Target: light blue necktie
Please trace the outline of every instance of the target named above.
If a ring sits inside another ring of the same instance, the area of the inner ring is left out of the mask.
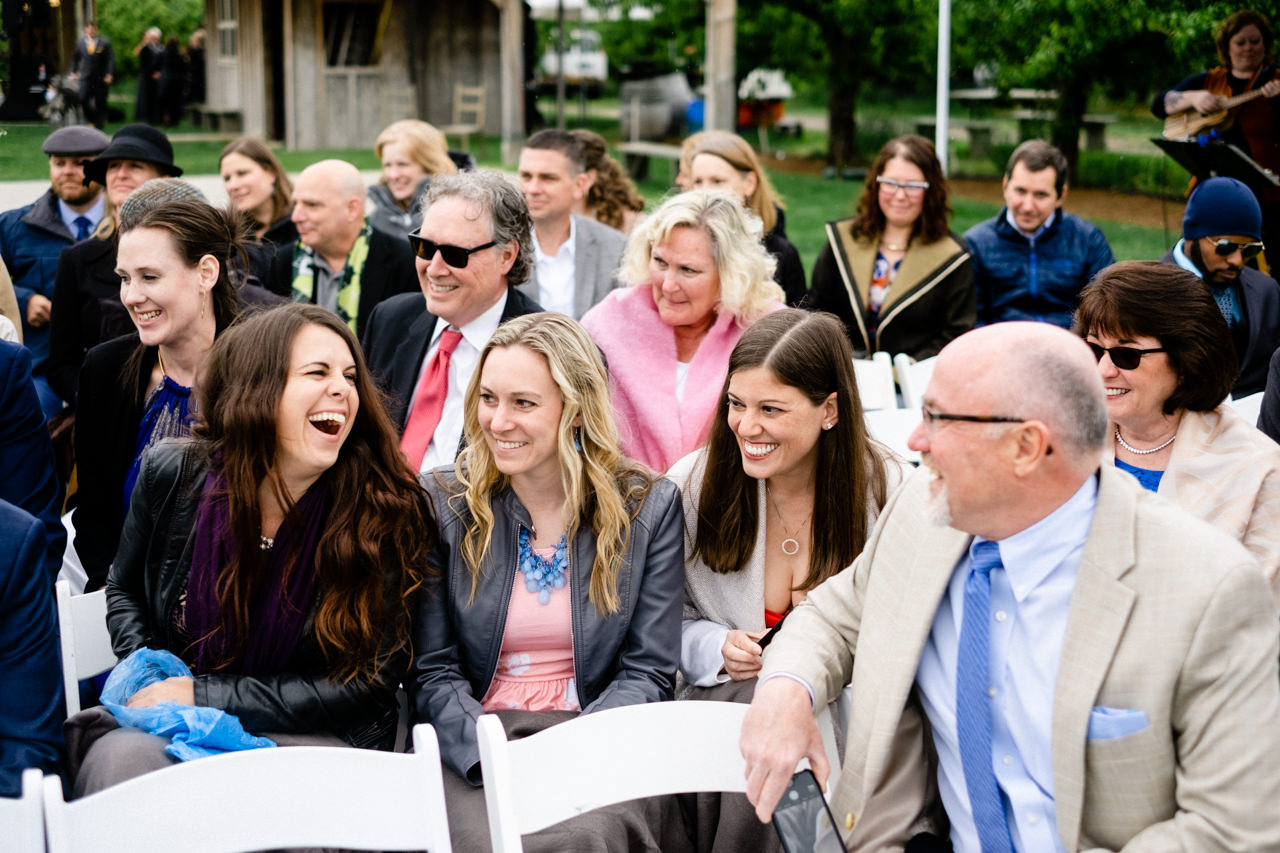
[[[966,786],[983,853],[1013,853],[1013,844],[993,766],[991,700],[989,675],[990,571],[1003,567],[996,542],[983,541],[975,544],[971,550],[970,571],[965,583],[964,610],[959,640],[956,679],[957,733]]]
[[[84,216],[78,216],[73,221],[77,228],[76,239],[77,242],[87,239],[92,234],[92,221],[88,218]]]

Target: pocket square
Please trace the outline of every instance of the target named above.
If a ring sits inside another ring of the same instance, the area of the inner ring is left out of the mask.
[[[1149,726],[1146,714],[1141,710],[1120,709],[1101,706],[1092,708],[1087,735],[1088,740],[1108,740],[1126,737],[1141,732]]]

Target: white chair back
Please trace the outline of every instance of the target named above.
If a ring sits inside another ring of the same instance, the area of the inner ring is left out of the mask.
[[[55,586],[60,635],[67,716],[80,712],[79,680],[108,671],[117,663],[106,621],[106,608],[105,591],[101,590],[73,597],[67,580],[59,580]]]
[[[415,753],[406,754],[342,747],[285,747],[258,749],[199,759],[149,773],[70,803],[64,801],[59,780],[54,776],[45,782],[44,803],[50,853],[71,853],[90,850],[102,853],[158,853],[182,849],[186,853],[239,853],[277,848],[318,847],[363,850],[425,850],[436,853],[451,851],[437,740],[432,726],[424,724],[414,728]],[[193,812],[216,802],[218,818],[192,822]]]
[[[1260,413],[1263,391],[1237,399],[1233,399],[1229,396],[1224,402],[1233,409],[1252,425],[1256,426]]]
[[[854,359],[855,377],[858,387],[859,395],[864,411],[898,409],[897,396],[895,392],[892,361],[888,353],[876,351],[870,359]]]
[[[868,411],[864,413],[864,419],[869,435],[887,446],[904,459],[918,465],[922,458],[919,453],[910,449],[907,444],[909,436],[921,420],[921,412],[919,406],[892,410]]]
[[[904,408],[918,411],[923,404],[923,395],[932,375],[937,356],[914,362],[905,353],[895,355],[893,361],[899,386],[901,388]]]
[[[642,797],[689,792],[745,792],[745,762],[739,749],[739,734],[748,706],[741,703],[691,700],[640,704],[586,714],[520,740],[508,741],[499,718],[485,714],[478,719],[477,729],[492,845],[495,853],[521,853],[521,837],[594,809]],[[819,727],[829,756],[835,755],[830,720],[827,716]]]
[[[41,803],[42,771],[36,768],[27,768],[21,774],[21,798],[0,797],[0,834],[3,838],[3,848],[11,853],[45,853]],[[54,782],[58,781],[58,777],[53,776]]]

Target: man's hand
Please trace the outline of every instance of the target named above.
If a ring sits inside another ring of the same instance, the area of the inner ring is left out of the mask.
[[[1191,107],[1201,114],[1206,115],[1219,111],[1222,107],[1223,100],[1220,96],[1204,90],[1200,90],[1192,92],[1184,93]]]
[[[766,632],[758,631],[730,630],[722,647],[722,654],[724,661],[724,671],[735,681],[747,680],[756,676],[762,667],[762,650],[757,642]]]
[[[791,678],[777,677],[758,685],[742,727],[740,738],[740,749],[746,761],[747,798],[755,807],[757,818],[766,823],[771,820],[774,809],[795,772],[797,763],[806,756],[818,783],[824,787],[830,772],[822,741],[813,714],[812,702],[805,687]]]
[[[146,708],[165,702],[172,702],[183,705],[194,706],[194,683],[191,677],[171,677],[147,686],[135,692],[125,706],[132,708]]]
[[[47,297],[34,292],[29,298],[27,303],[26,316],[27,323],[33,327],[39,327],[49,322],[51,315],[51,302]]]

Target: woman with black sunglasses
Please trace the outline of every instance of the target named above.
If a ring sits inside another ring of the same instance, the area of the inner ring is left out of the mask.
[[[1227,322],[1209,290],[1197,276],[1172,264],[1153,262],[1123,262],[1107,268],[1081,292],[1075,328],[1094,351],[1106,392],[1114,442],[1114,465],[1134,475],[1147,488],[1174,501],[1193,514],[1237,537],[1255,555],[1280,598],[1280,447],[1232,409],[1228,398],[1238,367]]]

